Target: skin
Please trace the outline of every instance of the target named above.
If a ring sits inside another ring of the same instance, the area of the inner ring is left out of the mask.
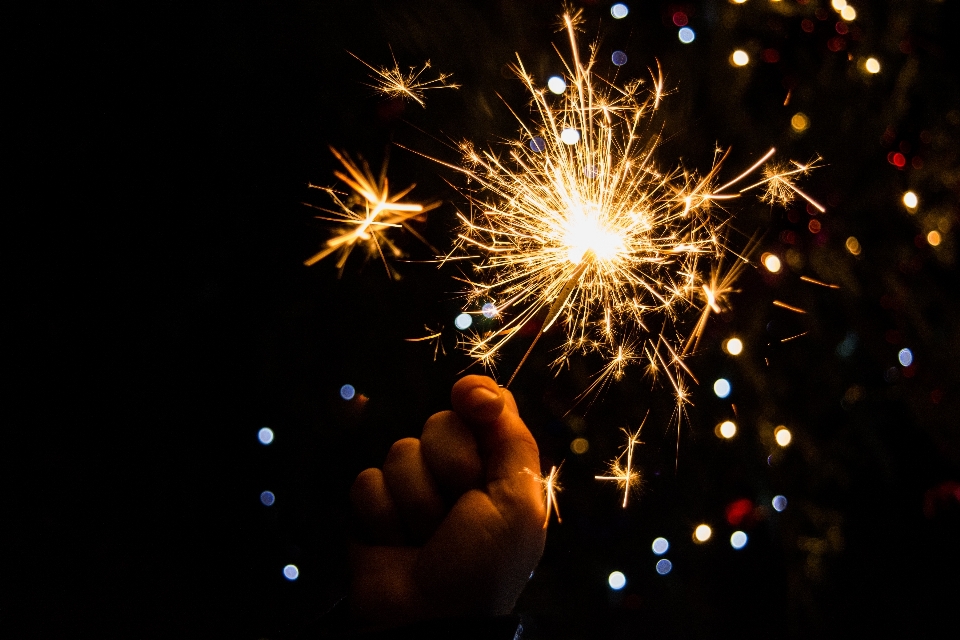
[[[544,495],[540,483],[528,470],[539,472],[539,455],[535,440],[520,418],[512,395],[486,376],[471,375],[458,380],[451,392],[453,410],[434,414],[425,423],[421,439],[407,438],[394,443],[381,469],[366,469],[356,478],[350,494],[356,526],[356,539],[351,548],[351,616],[358,629],[378,629],[434,618],[470,615],[501,615],[510,613],[542,554],[546,536]]]

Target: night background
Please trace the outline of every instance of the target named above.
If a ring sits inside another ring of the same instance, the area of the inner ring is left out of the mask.
[[[432,251],[409,233],[393,236],[408,258],[384,264],[356,249],[340,275],[332,259],[304,266],[335,228],[302,203],[330,206],[327,195],[306,185],[337,186],[331,145],[380,167],[386,156],[394,189],[417,183],[410,200],[443,203],[415,227],[437,249],[448,251],[465,201],[463,176],[401,147],[449,162],[459,162],[458,141],[494,147],[519,135],[507,105],[524,114],[529,96],[506,68],[518,55],[540,81],[563,70],[552,43],[567,55],[558,2],[103,2],[33,3],[9,21],[4,232],[5,291],[4,486],[8,504],[0,624],[6,637],[190,637],[297,638],[347,592],[348,488],[359,470],[380,463],[393,440],[417,435],[429,414],[448,407],[450,385],[471,362],[457,347],[453,319],[463,308],[458,266],[437,267]],[[581,47],[597,41],[600,75],[643,79],[659,60],[670,92],[657,116],[664,132],[659,161],[708,171],[715,145],[732,148],[728,176],[776,146],[781,157],[824,162],[800,186],[828,209],[812,216],[802,199],[783,210],[749,198],[732,207],[736,242],[761,234],[761,250],[781,257],[782,270],[748,267],[726,312],[713,319],[690,366],[699,379],[677,449],[671,395],[634,368],[589,406],[572,402],[589,383],[598,363],[586,357],[554,377],[549,333],[510,387],[540,447],[544,470],[562,461],[561,523],[551,522],[545,556],[518,605],[528,638],[673,637],[954,636],[960,562],[960,300],[956,265],[960,219],[960,94],[956,2],[852,2],[857,17],[847,22],[824,0],[682,2],[631,2],[623,20],[611,17],[611,2],[585,2]],[[391,49],[402,70],[429,60],[462,88],[427,92],[426,107],[377,95],[361,62],[392,66]],[[638,457],[645,483],[624,511],[615,488],[594,480],[649,409]],[[496,375],[502,383],[529,344],[525,337],[512,342]],[[426,326],[444,328],[443,353],[420,341]],[[717,398],[712,382],[722,376],[733,384],[729,398]],[[712,526],[712,538],[697,545],[692,532],[701,522]],[[735,419],[736,437],[718,438],[715,426]],[[721,348],[734,335],[745,344],[737,358]],[[606,583],[613,570],[627,576],[622,591]],[[785,448],[773,438],[779,424],[793,435]],[[671,543],[663,557],[650,548],[657,536]],[[628,55],[619,71],[608,61],[616,49]],[[737,529],[749,537],[740,551],[729,543]],[[730,63],[738,48],[751,58],[743,68]],[[688,45],[677,37],[681,25],[696,33]],[[839,286],[834,290],[804,282],[801,275]],[[802,315],[772,304],[776,299],[806,310]],[[257,439],[264,426],[275,434],[269,446]],[[666,576],[655,570],[661,557],[673,562]],[[570,449],[576,437],[590,444],[580,455]],[[344,383],[357,389],[350,402],[339,395]],[[289,563],[300,569],[296,581],[283,577]]]

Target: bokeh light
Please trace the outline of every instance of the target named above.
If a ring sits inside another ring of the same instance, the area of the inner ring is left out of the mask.
[[[787,506],[787,500],[785,496],[781,495],[776,495],[772,500],[772,506],[777,512],[781,512],[785,510]]]
[[[850,5],[846,5],[840,12],[841,17],[845,20],[849,22],[855,20],[857,14],[855,9]]]
[[[352,400],[355,396],[356,391],[353,385],[349,384],[345,384],[339,389],[339,394],[342,399],[347,401]]]
[[[847,5],[846,0],[831,0],[831,6],[838,12],[842,11]]]
[[[487,303],[482,306],[481,311],[483,316],[489,319],[495,317],[497,314],[497,306],[493,303]]]
[[[299,576],[299,570],[297,566],[293,564],[287,564],[283,569],[283,574],[286,579],[292,581],[296,580]]]
[[[748,539],[747,533],[738,530],[733,533],[730,538],[730,544],[734,549],[739,550],[746,546]]]
[[[656,564],[656,569],[657,573],[661,575],[665,575],[669,573],[672,569],[672,564],[670,560],[665,558],[659,560]]]
[[[258,432],[258,439],[262,444],[267,445],[271,444],[274,439],[274,434],[273,430],[267,427],[262,427]]]
[[[846,241],[845,245],[847,250],[854,256],[860,255],[862,249],[860,243],[856,237],[850,236]]]
[[[731,62],[736,66],[746,66],[749,62],[749,55],[745,51],[741,50],[737,50],[733,52],[731,58]]]
[[[928,243],[932,246],[937,246],[941,243],[942,239],[941,235],[938,231],[934,230],[928,233],[926,238]]]
[[[662,537],[657,537],[652,544],[652,551],[657,555],[661,555],[667,552],[669,548],[669,543],[667,539]]]
[[[629,11],[628,6],[622,3],[617,3],[612,6],[610,11],[613,18],[618,19],[624,18],[628,15]]]
[[[723,378],[718,378],[715,382],[713,386],[715,394],[720,398],[724,398],[728,397],[732,389],[729,381]]]
[[[872,74],[875,74],[879,72],[881,67],[879,61],[875,58],[871,57],[866,60],[865,65],[866,71]]]
[[[272,506],[275,501],[275,494],[270,491],[263,491],[260,495],[260,500],[263,505],[268,506]]]
[[[560,137],[562,142],[568,145],[574,145],[578,143],[580,139],[580,133],[577,129],[571,128],[566,128],[561,131]]]
[[[809,128],[810,124],[809,118],[803,112],[797,112],[791,119],[790,123],[793,130],[799,133],[804,131]]]
[[[913,362],[913,356],[912,351],[908,348],[902,348],[898,353],[898,360],[902,366],[906,367],[910,366]]]
[[[780,271],[782,267],[781,259],[774,254],[770,253],[766,253],[761,256],[761,260],[766,269],[772,273],[776,273]]]
[[[624,66],[627,62],[628,58],[625,52],[618,50],[613,52],[611,59],[614,65],[619,66]]]
[[[672,19],[673,23],[678,27],[683,27],[687,25],[689,20],[687,15],[682,11],[678,11],[673,14]]]
[[[732,438],[736,435],[737,429],[736,425],[733,421],[725,421],[719,425],[719,433],[723,438],[728,439]]]
[[[742,341],[738,338],[731,338],[724,343],[724,347],[727,352],[731,355],[735,356],[741,354],[743,350],[743,345]]]
[[[466,313],[462,313],[455,318],[454,323],[455,327],[460,330],[465,330],[471,326],[472,322],[472,317]]]
[[[903,196],[902,200],[905,206],[910,209],[915,209],[918,205],[918,196],[912,191],[907,191]]]
[[[778,445],[782,447],[785,447],[789,445],[792,439],[792,434],[785,426],[780,426],[775,429],[774,434],[775,439]]]
[[[571,451],[576,454],[581,455],[585,453],[589,450],[589,443],[587,439],[583,438],[576,438],[571,442],[570,447]]]
[[[547,86],[549,90],[553,93],[558,95],[563,93],[566,89],[567,85],[565,81],[562,77],[558,76],[553,76],[548,79]]]
[[[707,541],[711,538],[712,534],[712,530],[710,526],[706,524],[701,524],[696,527],[694,534],[694,538],[696,542],[702,543]]]
[[[689,27],[682,27],[678,32],[678,37],[681,42],[685,44],[689,44],[695,40],[696,36],[695,32]]]
[[[546,141],[541,137],[537,136],[532,138],[528,144],[531,150],[536,153],[540,153],[544,151],[546,147]]]
[[[625,576],[621,571],[615,571],[608,575],[608,583],[611,589],[616,590],[621,590],[626,584],[626,580]]]

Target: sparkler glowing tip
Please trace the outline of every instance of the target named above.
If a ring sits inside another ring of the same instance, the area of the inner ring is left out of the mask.
[[[623,431],[627,437],[627,443],[623,451],[609,466],[609,475],[595,476],[596,480],[615,481],[618,487],[622,487],[624,494],[622,507],[626,508],[630,491],[639,486],[641,479],[640,473],[634,469],[633,460],[634,446],[642,443],[638,438],[643,425],[642,423],[636,432],[632,434],[624,429]]]
[[[559,472],[559,466],[552,466],[551,470],[546,477],[540,475],[527,468],[523,471],[530,475],[539,482],[544,492],[546,504],[545,512],[545,519],[543,525],[544,530],[548,527],[551,513],[555,513],[558,523],[562,521],[560,516],[556,494],[562,490],[558,482]]]

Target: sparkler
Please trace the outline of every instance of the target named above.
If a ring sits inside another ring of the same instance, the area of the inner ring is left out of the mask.
[[[391,50],[391,54],[394,63],[394,67],[376,67],[364,61],[350,52],[350,54],[374,73],[371,77],[374,83],[367,86],[388,97],[398,97],[413,100],[425,108],[424,91],[432,89],[448,88],[457,89],[459,85],[447,82],[452,74],[441,73],[435,78],[421,80],[421,76],[431,67],[430,60],[426,61],[418,71],[416,67],[410,67],[407,72],[402,72]]]
[[[343,194],[331,188],[308,184],[310,188],[320,189],[329,195],[338,209],[331,210],[308,203],[303,204],[335,217],[317,216],[318,218],[348,224],[338,234],[328,240],[324,248],[303,263],[309,266],[338,251],[340,256],[336,265],[341,274],[348,258],[354,247],[359,244],[365,244],[371,252],[378,252],[389,274],[390,270],[384,251],[385,247],[393,257],[401,257],[404,253],[386,234],[389,230],[402,227],[430,247],[429,243],[408,223],[411,218],[415,218],[438,206],[438,202],[427,204],[400,202],[416,185],[412,185],[391,196],[386,174],[387,162],[383,163],[379,177],[375,177],[366,161],[361,159],[359,164],[347,155],[331,147],[331,151],[343,166],[345,171],[335,171],[334,175],[352,189],[352,194]]]
[[[627,443],[621,455],[610,463],[609,471],[610,475],[600,476],[595,476],[596,480],[615,481],[619,487],[623,488],[624,494],[622,506],[626,508],[631,489],[639,486],[641,475],[633,468],[633,454],[635,445],[640,444],[639,435],[643,426],[643,422],[635,434],[631,434],[628,430],[623,430],[627,437]]]
[[[559,472],[559,466],[552,466],[551,470],[547,476],[543,476],[527,468],[523,471],[535,478],[542,488],[546,502],[546,513],[543,528],[547,529],[552,511],[556,516],[557,522],[561,522],[561,520],[556,494],[562,490],[558,482]]]
[[[559,368],[574,354],[604,352],[609,362],[591,388],[619,375],[640,351],[646,352],[653,370],[667,370],[681,408],[686,395],[684,355],[694,348],[711,310],[716,312],[744,265],[742,258],[725,274],[719,275],[720,258],[729,251],[724,242],[729,217],[719,203],[741,195],[723,193],[773,157],[773,148],[743,174],[716,188],[719,171],[729,152],[715,151],[711,170],[704,177],[681,167],[663,171],[655,157],[661,138],[650,122],[665,93],[659,67],[649,82],[631,81],[620,85],[596,75],[597,47],[582,59],[575,32],[581,17],[579,12],[562,16],[572,55],[568,61],[561,55],[567,87],[557,99],[551,98],[525,69],[519,57],[514,70],[532,97],[533,122],[515,114],[522,132],[504,155],[463,144],[464,166],[453,166],[479,187],[470,195],[471,215],[458,214],[462,223],[458,246],[447,258],[476,259],[476,275],[469,279],[468,308],[493,304],[503,323],[499,330],[478,333],[465,340],[469,355],[490,366],[501,350],[526,323],[539,322],[540,329],[506,386],[510,384],[539,338],[559,321],[567,335],[553,366]],[[784,203],[788,192],[807,198],[792,181],[814,167],[812,163],[788,169],[767,168],[763,179],[740,192],[766,185],[768,198]],[[685,325],[686,312],[697,308],[700,297],[704,302],[700,320],[691,332]],[[629,338],[643,332],[643,341]]]

